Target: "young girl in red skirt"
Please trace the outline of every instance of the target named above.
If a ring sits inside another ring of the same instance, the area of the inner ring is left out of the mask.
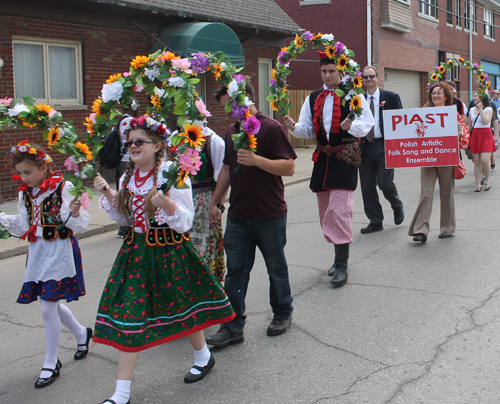
[[[16,302],[26,304],[36,301],[40,297],[42,314],[45,326],[46,344],[46,355],[41,373],[35,384],[36,388],[46,387],[54,382],[59,375],[62,364],[57,357],[57,350],[59,343],[62,323],[74,334],[79,348],[73,357],[77,360],[82,359],[87,355],[89,341],[92,336],[92,329],[83,327],[76,319],[69,308],[59,301],[65,299],[69,302],[78,300],[80,296],[85,295],[85,287],[82,269],[82,261],[78,242],[73,233],[84,232],[88,225],[90,216],[86,210],[81,208],[81,203],[70,195],[71,183],[64,181],[62,175],[52,174],[50,168],[52,162],[51,158],[41,150],[31,145],[26,139],[11,149],[12,167],[17,174],[12,178],[23,181],[23,185],[19,189],[18,215],[8,215],[0,212],[0,224],[12,233],[30,241],[27,258],[24,284]]]
[[[163,195],[167,182],[163,175],[172,163],[163,161],[167,128],[149,117],[131,119],[126,145],[129,151],[130,160],[126,173],[122,176],[118,194],[113,191],[101,176],[96,177],[94,187],[104,194],[100,204],[119,225],[132,227],[118,254],[104,289],[98,309],[94,341],[114,347],[120,351],[116,389],[113,396],[101,404],[130,404],[130,389],[133,372],[140,351],[186,336],[193,346],[195,359],[193,366],[184,379],[187,384],[201,380],[214,365],[215,361],[205,342],[203,328],[233,320],[234,313],[226,295],[194,247],[187,232],[193,225],[194,209],[189,178],[185,178],[186,189],[172,189]]]

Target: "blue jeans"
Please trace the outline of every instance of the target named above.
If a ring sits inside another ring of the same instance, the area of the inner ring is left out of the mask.
[[[227,273],[224,288],[236,315],[235,319],[223,325],[233,330],[243,330],[245,323],[245,299],[251,272],[255,258],[256,245],[258,246],[265,261],[270,282],[270,304],[276,319],[286,319],[291,315],[293,310],[291,293],[288,274],[288,268],[284,252],[284,248],[286,244],[286,216],[280,219],[259,221],[255,220],[240,221],[228,218],[226,230],[224,237],[224,246],[227,256]]]

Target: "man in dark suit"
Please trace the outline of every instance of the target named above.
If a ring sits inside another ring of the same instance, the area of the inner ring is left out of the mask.
[[[377,185],[383,193],[385,198],[389,201],[394,212],[394,222],[397,226],[404,221],[404,213],[403,204],[398,195],[397,189],[394,183],[394,169],[386,169],[385,159],[383,117],[383,110],[398,109],[403,108],[399,95],[393,92],[378,88],[378,70],[373,66],[366,66],[363,70],[363,80],[366,90],[365,95],[375,120],[375,125],[365,139],[362,155],[362,159],[359,169],[362,195],[365,213],[369,220],[368,226],[361,229],[361,233],[366,234],[383,230],[383,221],[384,217],[377,190]]]

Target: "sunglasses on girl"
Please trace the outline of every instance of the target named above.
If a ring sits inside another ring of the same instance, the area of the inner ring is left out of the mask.
[[[152,144],[156,143],[156,142],[141,140],[138,140],[134,141],[129,141],[124,143],[124,146],[127,147],[127,148],[132,146],[133,143],[136,147],[140,147],[146,143]]]
[[[362,78],[364,79],[368,79],[368,78],[372,79],[376,77],[376,75],[372,74],[368,75],[363,75]]]

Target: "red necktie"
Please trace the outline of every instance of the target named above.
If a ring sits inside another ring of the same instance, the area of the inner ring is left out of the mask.
[[[370,142],[371,142],[375,139],[374,130],[375,124],[370,131],[366,136],[366,139]],[[370,109],[372,113],[373,116],[375,116],[374,111],[375,111],[374,106],[374,97],[372,96],[370,96]]]

